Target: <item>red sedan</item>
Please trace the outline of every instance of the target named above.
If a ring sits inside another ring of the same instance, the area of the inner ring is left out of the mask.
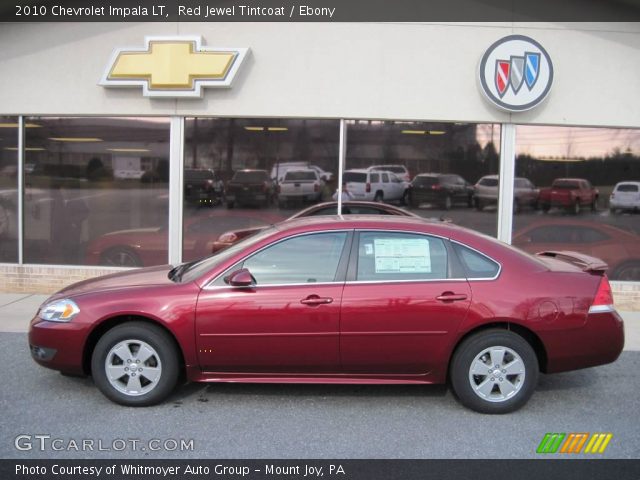
[[[110,275],[69,286],[45,301],[30,325],[29,340],[32,356],[41,365],[73,374],[91,374],[98,388],[112,401],[138,407],[160,402],[171,393],[183,372],[190,381],[206,382],[435,384],[449,381],[461,403],[483,413],[505,413],[522,407],[534,392],[539,372],[553,373],[615,362],[624,345],[623,322],[615,310],[604,263],[592,257],[566,252],[533,256],[472,231],[440,222],[428,222],[414,218],[369,216],[300,218],[275,225],[211,257],[174,267],[160,266]]]

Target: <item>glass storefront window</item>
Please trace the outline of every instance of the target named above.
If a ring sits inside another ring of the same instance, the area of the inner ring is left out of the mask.
[[[24,262],[31,263],[78,265],[147,266],[167,263],[168,230],[169,119],[165,118],[34,117],[26,119],[25,137],[24,244]]]
[[[183,261],[191,261],[221,249],[267,225],[281,221],[314,204],[330,200],[335,189],[338,170],[339,122],[334,120],[292,119],[243,119],[187,118],[185,128]]]
[[[447,218],[458,224],[493,236],[497,235],[497,216],[499,159],[500,125],[490,124],[357,120],[348,120],[347,125],[347,148],[342,190],[343,200],[370,201],[396,204],[421,216],[429,218]]]
[[[19,130],[17,117],[0,116],[0,262],[18,262],[18,217],[17,213],[18,207],[18,146]]]
[[[601,258],[609,265],[608,276],[614,280],[640,281],[640,223],[638,215],[640,208],[640,130],[599,128],[533,126],[518,126],[516,136],[516,169],[515,202],[534,192],[535,201],[531,202],[535,208],[516,208],[513,225],[512,243],[523,250],[533,253],[548,250],[570,250]],[[518,178],[526,179],[534,185],[533,190],[518,183]]]

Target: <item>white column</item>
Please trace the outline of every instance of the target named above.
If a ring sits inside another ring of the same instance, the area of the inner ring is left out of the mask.
[[[504,123],[501,128],[500,169],[499,174],[500,178],[499,187],[498,210],[498,227],[497,238],[502,241],[507,243],[511,243],[513,219],[514,178],[515,174],[515,157],[516,129],[514,124],[510,123]]]
[[[168,253],[168,260],[170,264],[177,264],[182,263],[183,211],[183,187],[184,153],[184,117],[175,116],[171,117],[170,128],[170,147],[169,170],[169,186]]]
[[[342,196],[343,174],[344,166],[345,164],[347,140],[346,123],[345,119],[340,119],[339,142],[339,155],[338,174],[337,193],[338,191],[337,200],[338,204],[337,209],[337,213],[341,216],[342,210]]]
[[[18,183],[17,188],[18,197],[17,221],[18,261],[19,265],[24,263],[24,204],[24,123],[24,117],[19,115],[18,128],[18,164],[17,179]]]

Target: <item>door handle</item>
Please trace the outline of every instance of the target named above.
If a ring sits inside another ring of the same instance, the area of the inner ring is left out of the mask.
[[[323,304],[329,304],[333,302],[333,298],[327,297],[320,297],[317,295],[311,295],[306,298],[299,301],[301,302],[299,303],[311,306],[315,306]]]
[[[464,294],[456,294],[452,292],[445,292],[435,298],[439,301],[447,302],[458,301],[466,300],[468,295]]]

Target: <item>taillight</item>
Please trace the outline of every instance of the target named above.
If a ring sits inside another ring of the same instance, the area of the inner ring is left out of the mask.
[[[433,184],[431,188],[434,190],[439,190],[441,187],[441,185],[437,184]]]
[[[589,313],[596,313],[611,312],[615,310],[612,292],[607,276],[605,274],[601,279],[594,299],[589,310]]]
[[[370,183],[366,183],[366,193],[370,193],[371,191],[371,185]]]

